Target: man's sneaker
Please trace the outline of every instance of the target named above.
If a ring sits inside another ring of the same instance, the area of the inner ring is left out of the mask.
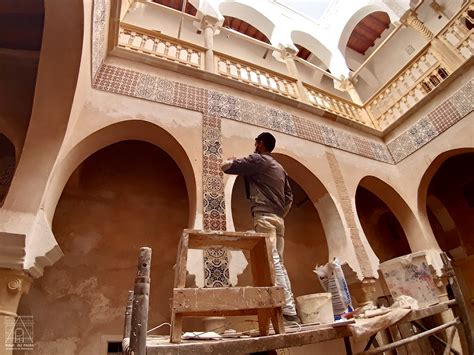
[[[291,315],[283,314],[284,321],[285,325],[294,325],[294,323],[302,324],[300,318],[296,315]]]

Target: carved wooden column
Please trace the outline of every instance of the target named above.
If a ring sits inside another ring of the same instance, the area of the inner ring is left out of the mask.
[[[15,340],[21,341],[26,339],[16,339],[15,322],[17,318],[17,310],[22,295],[28,292],[32,281],[30,277],[22,271],[18,270],[4,269],[0,269],[0,346],[5,352],[0,351],[3,354],[12,354],[11,346],[14,349],[20,349],[15,346]],[[25,346],[33,343],[34,339],[29,340],[31,341],[22,342]],[[24,330],[22,327],[21,332],[25,338]]]

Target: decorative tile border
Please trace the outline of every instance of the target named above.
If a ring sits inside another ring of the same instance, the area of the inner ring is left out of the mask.
[[[457,91],[450,97],[439,105],[432,111],[412,125],[405,131],[388,143],[387,147],[393,157],[395,164],[401,161],[431,141],[436,137],[466,116],[474,110],[474,79],[472,79]]]
[[[110,8],[109,3],[110,0],[94,0],[93,5],[92,27],[91,31],[92,35],[91,58],[91,69],[92,79],[94,79],[99,69],[102,64],[106,54],[105,37],[106,30],[105,26],[106,22],[106,12],[107,8]]]
[[[434,110],[411,126],[405,131],[386,145],[358,136],[297,116],[288,114],[287,112],[230,95],[164,79],[124,68],[104,64],[100,67],[93,85],[97,89],[130,96],[136,97],[198,111],[211,116],[225,118],[258,126],[307,140],[343,150],[369,158],[387,163],[396,164],[423,146],[471,112],[473,108],[473,80],[467,83],[452,96],[441,104]]]
[[[203,220],[204,230],[217,230],[221,231],[226,230],[226,222],[223,173],[220,168],[222,162],[221,119],[220,117],[204,114],[202,125],[203,183]],[[209,248],[204,250],[204,283],[205,287],[223,287],[230,286],[229,260],[229,256],[226,250],[222,248]],[[176,96],[184,97],[190,91],[184,87],[175,92]],[[186,99],[187,104],[194,107],[199,106],[195,99],[188,101]],[[196,98],[203,93],[195,92]]]

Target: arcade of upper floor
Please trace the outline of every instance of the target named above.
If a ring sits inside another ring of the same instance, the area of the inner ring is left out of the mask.
[[[472,27],[474,22],[474,6],[471,1],[459,0],[417,1],[333,1],[317,22],[275,0],[254,1],[242,0],[182,0],[178,1],[158,0],[123,0],[112,3],[108,49],[110,54],[173,70],[245,91],[251,89],[258,95],[271,98],[383,137],[411,114],[419,103],[424,102],[439,90],[441,83],[454,77],[459,68],[468,66],[474,50]]]

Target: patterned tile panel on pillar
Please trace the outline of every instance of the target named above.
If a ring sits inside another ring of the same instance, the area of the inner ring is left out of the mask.
[[[221,126],[221,117],[203,114],[202,130],[203,168],[203,222],[204,230],[210,231],[214,230],[221,231],[226,230],[226,223],[223,174],[220,168],[222,161]],[[217,287],[230,286],[229,277],[229,258],[228,253],[225,249],[219,248],[209,248],[204,251],[204,287]]]

